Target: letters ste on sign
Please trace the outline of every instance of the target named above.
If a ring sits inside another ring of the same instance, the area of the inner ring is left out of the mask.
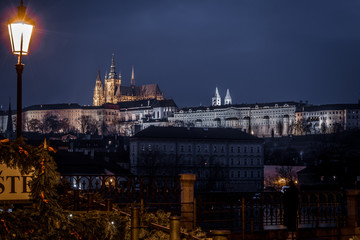
[[[0,164],[0,202],[23,201],[30,200],[30,192],[29,181],[31,181],[31,174],[26,175],[22,175],[19,169],[7,167],[5,164]]]

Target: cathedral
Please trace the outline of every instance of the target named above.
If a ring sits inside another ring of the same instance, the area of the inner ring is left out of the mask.
[[[113,55],[109,74],[105,74],[104,86],[100,76],[100,72],[98,71],[94,90],[93,101],[93,106],[100,106],[106,103],[111,103],[115,104],[119,102],[123,102],[154,99],[161,100],[165,99],[164,98],[163,94],[160,90],[157,84],[152,84],[137,86],[135,85],[134,68],[132,68],[131,81],[131,86],[122,86],[121,75],[117,75],[115,68],[115,64],[114,55]]]

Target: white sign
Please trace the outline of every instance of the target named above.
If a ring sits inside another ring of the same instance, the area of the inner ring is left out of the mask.
[[[31,174],[27,175],[21,175],[20,170],[15,168],[9,168],[4,164],[0,164],[0,201],[26,200],[30,200],[30,191],[29,182],[31,179]]]

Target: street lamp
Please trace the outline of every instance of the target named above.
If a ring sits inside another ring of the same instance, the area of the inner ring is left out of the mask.
[[[33,31],[34,25],[33,21],[26,17],[26,8],[23,4],[23,1],[21,0],[20,5],[18,8],[18,13],[16,17],[8,23],[8,27],[12,52],[14,55],[18,55],[18,63],[14,66],[16,66],[17,76],[17,128],[16,126],[17,132],[17,138],[21,137],[22,133],[22,74],[24,66],[22,63],[22,56],[29,54],[29,47],[31,36]]]

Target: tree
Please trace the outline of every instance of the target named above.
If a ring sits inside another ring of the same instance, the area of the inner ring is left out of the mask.
[[[274,170],[277,172],[273,175],[269,176],[268,177],[264,179],[265,183],[266,186],[270,186],[274,187],[279,190],[281,189],[281,187],[288,185],[288,183],[291,181],[295,181],[293,182],[297,183],[297,176],[296,172],[293,171],[293,167],[291,166],[280,166]]]
[[[325,122],[322,122],[321,125],[321,129],[320,129],[322,134],[325,134],[327,130],[327,127]]]
[[[290,123],[288,128],[287,135],[292,134],[294,130],[294,124],[291,120],[291,123]]]
[[[59,132],[63,132],[65,133],[69,132],[70,128],[70,123],[68,118],[64,118],[64,119],[59,120]]]
[[[297,121],[296,122],[294,126],[294,131],[295,135],[303,135],[305,132],[305,127],[304,120],[302,119]]]
[[[92,117],[88,115],[82,115],[82,116],[78,118],[78,120],[80,124],[80,129],[82,133],[89,133],[94,134],[98,129],[98,124],[96,120]]]
[[[283,133],[284,125],[282,121],[277,121],[276,126],[277,131],[280,137],[281,135],[282,137]]]
[[[335,122],[332,127],[330,131],[332,132],[330,133],[337,133],[341,132],[342,128],[341,124],[336,122]]]
[[[57,116],[50,113],[48,113],[44,116],[43,123],[43,133],[56,132],[58,131],[59,125],[59,121]]]
[[[276,171],[278,175],[280,178],[285,180],[286,184],[287,184],[291,181],[295,181],[297,180],[297,176],[295,172],[293,170],[293,166],[282,166],[278,168],[276,168]]]
[[[40,120],[36,119],[30,119],[32,120],[28,121],[27,128],[28,126],[28,131],[33,132],[40,132],[42,128],[42,124]]]

